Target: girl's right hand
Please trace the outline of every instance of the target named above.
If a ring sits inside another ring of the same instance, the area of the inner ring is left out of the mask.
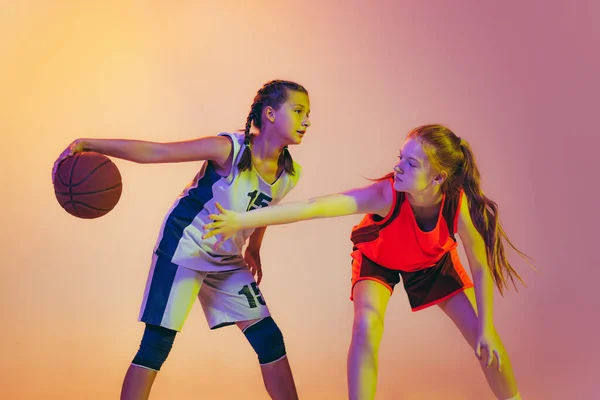
[[[70,144],[59,156],[55,162],[52,171],[52,181],[54,184],[55,177],[58,167],[62,161],[71,156],[77,153],[84,151],[84,144],[82,139],[77,139]]]

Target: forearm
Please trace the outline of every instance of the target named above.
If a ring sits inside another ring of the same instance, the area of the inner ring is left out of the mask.
[[[303,201],[288,203],[265,207],[240,214],[240,222],[243,229],[262,227],[264,226],[286,224],[305,220],[321,218],[328,218],[352,214],[356,212],[357,208],[353,199],[347,196],[337,194]]]
[[[473,270],[473,275],[479,323],[479,329],[494,327],[493,318],[493,301],[494,283],[491,275],[487,268],[479,267]]]
[[[105,155],[114,157],[138,163],[145,163],[160,162],[158,147],[158,143],[144,141],[121,139],[81,139],[84,151],[94,151]]]
[[[255,230],[250,237],[248,243],[248,249],[254,251],[259,251],[261,246],[262,242],[266,229],[266,227],[262,227],[255,229]]]

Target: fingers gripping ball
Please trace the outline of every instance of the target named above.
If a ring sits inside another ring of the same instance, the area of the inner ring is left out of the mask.
[[[68,213],[79,218],[90,219],[101,217],[113,209],[119,200],[122,192],[122,184],[120,172],[114,163],[104,155],[93,152],[81,152],[65,159],[58,167],[54,181],[55,194],[59,203]]]

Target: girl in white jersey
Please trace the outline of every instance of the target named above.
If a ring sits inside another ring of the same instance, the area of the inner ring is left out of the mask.
[[[61,161],[77,152],[92,151],[139,163],[162,163],[206,160],[201,170],[176,200],[163,222],[155,248],[139,318],[147,325],[139,349],[128,370],[122,386],[121,399],[147,399],[155,378],[171,349],[176,333],[181,330],[196,296],[201,304],[211,330],[236,323],[257,353],[266,389],[272,399],[296,399],[297,395],[281,332],[271,317],[263,296],[257,286],[262,276],[259,252],[265,228],[243,230],[232,236],[217,251],[213,250],[215,238],[203,239],[205,223],[209,222],[208,215],[216,213],[216,202],[240,213],[279,202],[298,182],[302,168],[292,160],[286,146],[300,143],[309,125],[310,103],[306,89],[295,82],[276,80],[264,85],[257,93],[248,116],[244,134],[227,133],[183,142],[159,143],[129,140],[77,139],[55,161],[53,177]],[[260,131],[256,134],[250,134],[252,123]],[[242,257],[242,248],[247,241],[249,245]]]

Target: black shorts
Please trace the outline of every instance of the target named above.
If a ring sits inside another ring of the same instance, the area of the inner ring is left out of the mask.
[[[351,300],[353,300],[352,292],[355,284],[362,280],[372,280],[385,286],[392,293],[395,286],[402,279],[412,310],[417,311],[439,303],[469,288],[473,287],[473,283],[461,263],[456,248],[447,253],[433,266],[416,271],[409,272],[405,271],[388,269],[372,261],[358,251],[353,252]]]

